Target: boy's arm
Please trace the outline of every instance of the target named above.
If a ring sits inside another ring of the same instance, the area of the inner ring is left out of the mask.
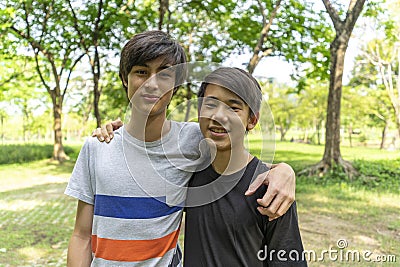
[[[291,166],[285,163],[280,163],[278,164],[267,164],[270,170],[257,176],[257,178],[250,185],[245,195],[251,195],[263,184],[268,185],[267,190],[262,199],[258,199],[257,201],[259,205],[258,210],[262,215],[267,215],[271,221],[285,214],[295,200],[295,174]]]
[[[91,265],[92,257],[91,237],[92,235],[93,207],[93,205],[84,202],[79,200],[78,203],[75,225],[69,244],[68,248],[67,261],[67,267],[87,267]]]
[[[262,199],[257,200],[259,205],[258,209],[261,214],[268,216],[272,220],[277,218],[285,214],[295,200],[295,174],[291,166],[285,163],[281,163],[277,164],[266,164],[271,170],[261,174],[260,174],[249,187],[245,195],[252,195],[262,184],[269,185],[266,192]],[[97,137],[99,141],[109,143],[113,137],[113,131],[121,127],[123,124],[121,120],[117,118],[117,120],[107,124],[93,131],[92,136]]]

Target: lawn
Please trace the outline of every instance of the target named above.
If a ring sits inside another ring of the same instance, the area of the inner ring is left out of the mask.
[[[398,263],[386,263],[379,266],[399,266],[400,258],[400,196],[397,182],[400,178],[400,159],[397,153],[362,147],[354,148],[343,147],[342,152],[345,159],[354,160],[361,160],[361,166],[376,166],[385,165],[376,176],[366,175],[369,180],[357,183],[348,182],[343,177],[322,183],[316,177],[297,177],[297,197],[299,220],[304,246],[307,251],[315,251],[318,258],[323,250],[337,250],[341,253],[354,251],[371,252],[370,260],[377,257],[395,255]],[[65,266],[66,255],[68,240],[73,227],[76,201],[63,195],[64,190],[73,166],[72,160],[61,165],[48,160],[42,160],[29,163],[0,165],[0,266]],[[285,161],[293,165],[296,170],[318,161],[323,154],[323,147],[311,145],[284,142],[276,144],[275,161]],[[325,262],[317,261],[310,262],[309,266],[376,266],[362,261],[358,264],[350,262],[340,262],[329,260],[329,255],[325,253]],[[337,246],[338,239],[349,244],[344,250],[339,250]],[[251,141],[251,149],[257,153],[258,141]],[[389,178],[381,179],[381,172],[385,172]],[[393,182],[392,187],[385,187],[383,183]],[[372,179],[377,186],[371,187],[368,182]],[[365,167],[365,171],[371,171],[370,167]]]

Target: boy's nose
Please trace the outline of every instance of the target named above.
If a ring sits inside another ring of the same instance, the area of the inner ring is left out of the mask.
[[[145,83],[145,87],[148,89],[153,90],[158,89],[158,84],[157,77],[156,75],[152,75]]]
[[[227,120],[227,116],[225,108],[224,109],[223,105],[219,105],[219,106],[212,115],[211,118],[212,119],[216,121],[221,124],[221,123],[225,123]]]

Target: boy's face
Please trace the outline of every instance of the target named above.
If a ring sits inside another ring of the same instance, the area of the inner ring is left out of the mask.
[[[204,137],[212,140],[216,146],[217,150],[221,151],[230,150],[236,147],[243,147],[243,143],[246,130],[250,130],[253,129],[257,122],[257,116],[250,116],[250,110],[248,105],[237,95],[230,90],[214,84],[209,84],[206,88],[199,115],[200,128]]]
[[[130,100],[134,109],[151,116],[160,114],[164,112],[171,99],[175,82],[175,73],[173,68],[169,68],[171,64],[164,62],[164,57],[160,57],[147,62],[142,65],[134,65],[128,75],[128,81],[124,81],[124,83],[128,89],[128,97]]]

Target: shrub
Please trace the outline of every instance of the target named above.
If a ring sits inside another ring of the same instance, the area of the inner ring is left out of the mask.
[[[300,177],[299,181],[301,182],[325,185],[339,184],[342,186],[349,186],[357,188],[361,188],[372,191],[385,191],[400,194],[400,158],[396,160],[380,160],[376,161],[358,160],[353,161],[353,166],[359,171],[359,175],[350,179],[347,176],[340,168],[334,168],[331,170],[323,177],[313,176],[308,177],[304,176]]]
[[[377,189],[381,189],[391,191],[396,193],[400,193],[400,158],[396,160],[385,160],[373,161],[357,160],[353,162],[354,167],[359,171],[360,175],[356,178],[356,182],[361,185],[370,188]]]
[[[0,156],[0,164],[7,164],[28,162],[50,158],[52,157],[53,149],[53,145],[49,144],[42,145],[36,144],[13,144],[11,145],[1,145],[0,148],[1,151]],[[66,146],[64,148],[66,154],[71,156],[71,158],[75,159],[78,152],[79,152],[79,148]]]

